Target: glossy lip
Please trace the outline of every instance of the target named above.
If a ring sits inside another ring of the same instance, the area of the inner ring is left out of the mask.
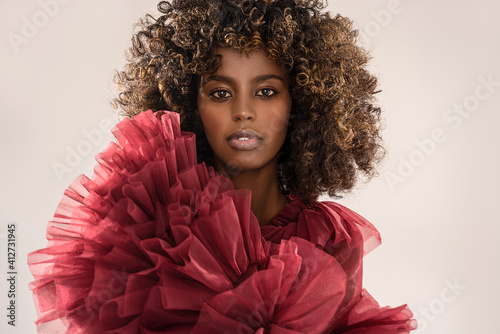
[[[263,139],[258,133],[253,130],[247,129],[241,129],[233,132],[228,136],[226,140],[231,148],[238,150],[245,151],[249,151],[254,149],[260,145]]]

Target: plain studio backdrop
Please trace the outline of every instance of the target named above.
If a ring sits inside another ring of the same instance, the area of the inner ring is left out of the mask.
[[[498,331],[497,319],[499,291],[500,217],[497,213],[499,200],[499,158],[500,44],[499,4],[490,0],[469,1],[393,0],[344,0],[330,2],[328,9],[352,18],[360,32],[360,42],[372,51],[371,69],[380,79],[379,105],[384,109],[384,137],[388,153],[377,178],[359,187],[339,201],[369,219],[381,232],[384,243],[365,258],[364,285],[382,305],[396,306],[407,302],[421,324],[418,333],[448,334],[493,333]],[[129,47],[133,24],[147,12],[156,12],[156,1],[127,1],[26,0],[0,2],[1,57],[0,66],[1,109],[0,136],[0,333],[35,333],[35,311],[28,285],[32,278],[26,263],[27,253],[46,246],[45,229],[65,189],[78,174],[91,175],[95,157],[112,138],[108,129],[120,119],[108,104],[116,94],[112,80],[114,70],[123,68],[125,50]],[[15,260],[16,281],[14,298],[7,296],[10,289],[7,251],[8,225],[15,225],[17,250]],[[8,324],[8,304],[13,299],[16,304],[15,328]]]

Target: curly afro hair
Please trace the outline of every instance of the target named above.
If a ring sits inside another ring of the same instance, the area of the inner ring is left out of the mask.
[[[221,58],[214,55],[214,50],[221,47],[232,47],[243,53],[263,48],[269,60],[281,66],[289,76],[292,109],[287,137],[279,155],[278,172],[283,193],[300,199],[307,204],[313,203],[322,192],[334,197],[353,188],[362,173],[367,180],[376,175],[376,168],[384,154],[380,132],[380,108],[374,105],[374,96],[377,92],[377,79],[365,69],[369,56],[367,52],[356,44],[357,32],[348,18],[321,12],[325,7],[321,0],[175,0],[159,2],[158,9],[161,14],[157,19],[147,14],[139,23],[128,56],[128,62],[123,71],[116,73],[115,81],[120,92],[119,97],[112,102],[115,107],[122,109],[122,114],[130,117],[145,110],[170,110],[180,113],[183,130],[195,132],[197,139],[199,160],[213,165],[213,154],[204,134],[203,126],[196,112],[198,87],[201,74],[216,72]]]

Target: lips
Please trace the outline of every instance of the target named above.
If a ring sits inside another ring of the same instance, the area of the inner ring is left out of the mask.
[[[231,133],[226,139],[230,147],[237,150],[244,151],[249,151],[254,149],[260,145],[263,139],[258,133],[252,130],[248,129],[242,130],[237,130]]]

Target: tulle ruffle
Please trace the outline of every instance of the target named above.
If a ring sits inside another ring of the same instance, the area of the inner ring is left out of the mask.
[[[412,312],[405,304],[396,308],[385,307],[381,308],[377,303],[362,286],[362,279],[363,257],[375,248],[381,243],[380,235],[376,228],[362,216],[338,203],[332,202],[319,202],[309,208],[299,200],[295,199],[288,204],[272,221],[269,225],[260,227],[264,238],[272,242],[276,242],[296,237],[304,238],[335,258],[345,276],[345,280],[337,280],[337,284],[342,284],[344,291],[344,297],[337,309],[336,317],[332,321],[331,333],[368,333],[372,334],[393,333],[407,333],[411,330],[416,328],[416,322],[412,317]]]
[[[251,193],[246,190],[235,190],[231,182],[203,164],[197,164],[194,135],[180,131],[178,114],[148,111],[118,123],[113,132],[117,140],[97,157],[98,164],[91,179],[81,175],[67,189],[47,229],[48,247],[29,254],[28,262],[35,280],[31,285],[38,314],[37,326],[40,333],[337,333],[339,327],[352,333],[406,333],[412,328],[411,313],[405,306],[398,308],[381,308],[361,287],[361,260],[365,250],[379,242],[378,232],[364,218],[335,203],[320,204],[308,209],[299,201],[293,201],[274,219],[272,224],[261,229],[250,209]]]
[[[195,328],[193,333],[252,333],[261,331],[275,333],[326,333],[330,327],[344,295],[344,287],[337,283],[345,281],[345,275],[342,269],[333,257],[318,249],[311,243],[301,238],[293,237],[289,240],[282,240],[280,246],[270,258],[267,268],[256,273],[243,282],[237,287],[216,296],[203,306],[202,313]]]

